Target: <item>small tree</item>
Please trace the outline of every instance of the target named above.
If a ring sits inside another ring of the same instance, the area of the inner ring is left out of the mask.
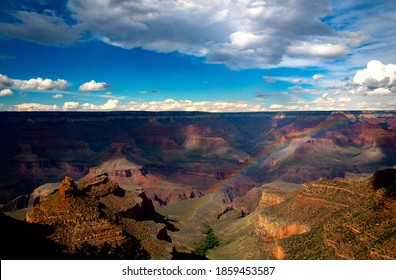
[[[203,233],[205,234],[205,238],[203,242],[195,249],[193,253],[196,255],[203,256],[205,256],[208,250],[216,247],[220,245],[218,237],[214,235],[214,233],[213,228],[208,225],[204,232]]]

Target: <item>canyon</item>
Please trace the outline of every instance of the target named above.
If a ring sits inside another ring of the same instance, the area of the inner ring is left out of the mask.
[[[384,187],[394,186],[395,180],[392,170],[396,165],[396,111],[355,112],[273,112],[251,113],[155,112],[2,112],[0,126],[0,185],[1,221],[10,227],[8,237],[12,236],[15,228],[38,225],[49,228],[45,239],[40,234],[40,240],[58,245],[60,257],[73,256],[85,245],[100,247],[106,244],[113,248],[138,240],[141,247],[140,256],[148,256],[154,259],[193,258],[195,249],[204,238],[204,229],[210,226],[219,240],[219,245],[208,250],[205,257],[212,259],[395,259],[395,200],[394,196],[384,192]],[[386,186],[375,188],[378,183],[375,178],[389,178]],[[383,174],[377,170],[388,170]]]

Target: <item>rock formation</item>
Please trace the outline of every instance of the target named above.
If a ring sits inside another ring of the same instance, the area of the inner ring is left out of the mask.
[[[65,247],[64,252],[73,253],[84,244],[91,246],[123,246],[135,236],[153,258],[170,259],[174,247],[187,254],[193,251],[200,230],[210,223],[219,238],[220,246],[208,250],[208,258],[255,258],[395,258],[385,247],[394,248],[393,222],[395,192],[393,171],[396,155],[396,116],[394,111],[382,112],[299,112],[223,113],[219,114],[190,112],[1,112],[0,130],[8,132],[0,135],[0,203],[4,211],[16,210],[15,217],[29,208],[27,219],[30,224],[53,228],[48,240]],[[168,233],[172,226],[167,217],[173,220],[180,231]],[[388,168],[375,174],[370,180],[366,180],[375,170]],[[379,226],[368,227],[363,220]],[[342,232],[351,239],[344,239],[338,232]],[[348,222],[350,215],[357,217]]]
[[[85,243],[99,248],[105,244],[115,247],[122,245],[131,237],[138,238],[144,248],[152,258],[171,259],[173,247],[167,234],[166,225],[151,220],[158,217],[151,202],[143,193],[136,194],[123,190],[106,176],[100,176],[77,184],[67,176],[62,182],[58,191],[48,196],[26,214],[26,222],[47,225],[53,227],[54,233],[49,236],[49,240],[66,247],[65,253],[72,254],[78,252]],[[155,248],[149,244],[156,244]]]
[[[256,232],[263,240],[263,248],[268,251],[270,257],[290,259],[396,259],[396,233],[392,230],[396,225],[396,202],[395,198],[378,189],[373,188],[373,182],[394,182],[395,169],[390,169],[377,172],[369,179],[357,182],[350,182],[342,180],[329,180],[323,179],[305,184],[301,190],[293,197],[278,204],[264,208],[257,213],[258,217],[257,221]]]
[[[105,172],[110,176],[137,185],[153,178],[145,178],[147,167],[162,166],[166,168],[156,170],[153,176],[169,180],[170,184],[183,185],[203,193],[217,180],[225,180],[238,169],[248,164],[247,159],[254,158],[270,147],[285,145],[282,149],[255,163],[243,174],[260,183],[268,183],[279,179],[292,183],[303,183],[323,177],[329,178],[342,177],[347,173],[372,173],[380,167],[390,167],[394,166],[396,131],[396,118],[394,112],[305,112],[220,114],[180,112],[89,112],[37,112],[33,113],[1,112],[0,130],[9,132],[0,135],[0,203],[6,204],[16,197],[29,194],[40,185],[50,182],[60,182],[66,175],[78,179],[88,175],[95,176]],[[156,194],[163,202],[167,199]],[[149,198],[154,198],[153,193],[148,193]]]

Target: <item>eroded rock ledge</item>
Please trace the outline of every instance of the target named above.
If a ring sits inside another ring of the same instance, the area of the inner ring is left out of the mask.
[[[171,259],[174,249],[165,224],[154,221],[160,215],[154,211],[154,206],[144,193],[133,193],[124,190],[106,176],[99,176],[77,184],[67,176],[62,182],[58,191],[49,195],[38,204],[31,208],[26,215],[26,221],[30,223],[44,224],[53,227],[54,231],[49,237],[50,240],[66,247],[66,253],[73,253],[85,242],[91,245],[99,247],[106,243],[115,246],[121,245],[131,236],[138,238],[146,251],[155,259]]]

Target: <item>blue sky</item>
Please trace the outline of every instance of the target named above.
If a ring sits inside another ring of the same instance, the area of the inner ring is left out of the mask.
[[[396,2],[391,0],[380,1],[274,0],[261,1],[255,0],[214,1],[204,0],[95,0],[2,0],[0,4],[0,111],[57,110],[61,111],[118,110],[181,110],[218,112],[316,110],[381,110],[396,109]]]

